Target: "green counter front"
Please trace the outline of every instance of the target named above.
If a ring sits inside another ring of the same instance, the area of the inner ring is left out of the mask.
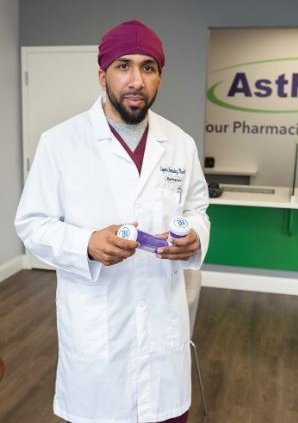
[[[210,204],[208,211],[211,223],[211,234],[209,250],[205,260],[205,264],[212,264],[281,270],[290,271],[298,271],[298,210],[289,208],[260,207],[229,205],[224,205],[219,202],[215,204]]]

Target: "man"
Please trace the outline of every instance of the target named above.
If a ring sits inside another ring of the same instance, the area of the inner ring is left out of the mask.
[[[183,268],[199,268],[207,249],[209,232],[209,222],[206,213],[208,198],[205,181],[199,163],[194,141],[177,126],[149,110],[157,94],[165,60],[161,41],[153,31],[138,21],[131,21],[120,24],[105,35],[99,48],[99,81],[107,94],[96,102],[90,110],[56,126],[43,134],[21,199],[16,218],[17,231],[27,249],[57,269],[57,315],[59,352],[54,409],[55,414],[74,423],[104,423],[108,422],[135,423],[159,422],[170,419],[185,421],[190,404],[190,372],[189,323],[183,273]],[[115,233],[121,224],[130,222],[147,232],[167,237],[170,219],[177,214],[187,216],[193,229],[190,234],[175,241],[173,246],[159,249],[156,254],[140,252],[137,242],[120,239]]]

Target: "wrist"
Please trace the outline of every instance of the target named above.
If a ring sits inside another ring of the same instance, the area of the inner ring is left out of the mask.
[[[94,261],[94,258],[90,250],[90,246],[92,239],[93,235],[97,232],[95,230],[91,235],[89,239],[88,245],[87,248],[87,254],[88,258],[90,261]]]

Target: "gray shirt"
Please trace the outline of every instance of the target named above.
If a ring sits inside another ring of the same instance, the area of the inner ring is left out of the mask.
[[[113,127],[122,138],[129,147],[131,151],[135,151],[147,126],[148,122],[147,116],[143,121],[138,124],[128,124],[110,119],[107,119],[109,124]]]

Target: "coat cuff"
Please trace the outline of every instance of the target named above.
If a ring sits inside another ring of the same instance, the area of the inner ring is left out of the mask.
[[[88,246],[89,240],[94,231],[89,229],[79,228],[72,228],[69,232],[67,231],[65,242],[65,249],[70,253],[70,257],[73,257],[74,261],[78,255],[80,258],[79,260],[80,264],[78,269],[85,278],[94,282],[98,280],[102,264],[94,260],[90,260],[88,256]],[[73,229],[77,233],[73,234]]]

